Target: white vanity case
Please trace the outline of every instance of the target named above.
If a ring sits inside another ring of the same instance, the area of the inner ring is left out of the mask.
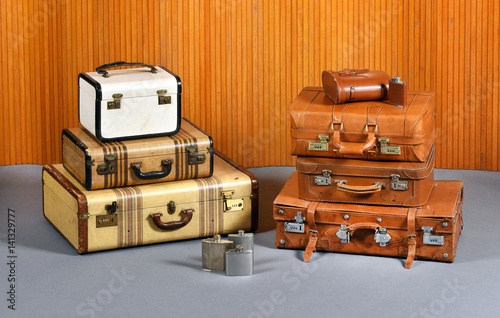
[[[179,77],[162,66],[153,66],[141,63],[116,62],[99,66],[95,72],[79,73],[79,118],[81,125],[103,142],[173,135],[179,131],[181,120],[181,82]],[[108,72],[104,69],[120,66],[144,66],[146,67],[113,70]]]

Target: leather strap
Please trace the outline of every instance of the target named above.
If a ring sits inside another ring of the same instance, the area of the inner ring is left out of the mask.
[[[410,268],[415,258],[416,250],[416,234],[415,230],[416,216],[417,208],[410,208],[408,212],[407,220],[408,236],[407,234],[408,248],[408,253],[405,265],[405,268],[408,269]]]
[[[309,227],[309,237],[308,244],[305,250],[304,257],[304,262],[308,263],[309,262],[313,252],[316,251],[316,246],[318,238],[318,233],[315,221],[315,213],[318,206],[320,202],[311,202],[307,209],[306,219]]]
[[[338,72],[337,73],[337,74],[342,75],[353,75],[365,73],[369,72],[369,69],[353,69],[347,68],[342,70]]]

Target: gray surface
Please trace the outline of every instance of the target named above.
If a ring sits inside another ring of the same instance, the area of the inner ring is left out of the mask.
[[[475,171],[436,170],[436,179],[459,179],[466,183],[464,207],[465,227],[458,246],[456,262],[452,264],[417,260],[409,271],[403,268],[404,259],[329,253],[315,253],[309,265],[302,262],[303,251],[279,250],[274,247],[275,236],[271,214],[272,201],[294,168],[276,167],[250,169],[260,178],[260,226],[255,238],[255,275],[244,277],[227,277],[222,274],[203,272],[201,268],[201,243],[199,239],[95,253],[79,256],[43,218],[41,200],[41,166],[10,166],[0,168],[0,313],[0,317],[279,317],[309,316],[314,317],[500,317],[500,250],[499,246],[500,238],[500,173]],[[16,312],[7,309],[8,276],[7,217],[8,208],[16,210]],[[97,304],[95,310],[90,305],[94,300]]]

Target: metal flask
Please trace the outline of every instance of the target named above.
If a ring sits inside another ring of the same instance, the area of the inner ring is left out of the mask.
[[[254,255],[253,250],[244,250],[243,245],[237,245],[236,249],[232,249],[226,252],[226,267],[225,272],[227,276],[240,276],[253,275],[253,271]]]
[[[228,236],[228,240],[233,241],[235,247],[238,245],[242,245],[244,250],[254,250],[254,234],[252,233],[246,233],[242,230],[239,230],[237,234],[229,234]]]
[[[216,234],[213,238],[203,239],[202,242],[202,269],[206,271],[225,271],[225,260],[226,252],[233,248],[233,242],[228,240],[222,240],[220,235]]]

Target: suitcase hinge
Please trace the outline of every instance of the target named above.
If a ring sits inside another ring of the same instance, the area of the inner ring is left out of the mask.
[[[205,154],[201,152],[198,152],[198,147],[196,146],[189,146],[185,148],[188,153],[188,164],[193,165],[197,165],[202,164],[205,162],[206,158]]]
[[[242,211],[244,208],[244,201],[241,197],[241,199],[233,199],[232,196],[234,193],[234,191],[223,191],[222,194],[223,202],[223,206],[224,212],[229,211]]]
[[[107,105],[107,109],[109,110],[114,109],[120,109],[121,105],[121,99],[123,96],[123,94],[119,93],[112,95],[113,99],[113,101],[108,101]]]
[[[97,168],[97,173],[100,175],[112,174],[116,172],[117,162],[117,156],[115,155],[107,155],[103,157],[105,162],[98,165]]]
[[[91,214],[86,213],[88,214],[79,214],[78,217],[80,219],[89,219],[90,215]]]
[[[321,141],[317,142],[309,141],[309,150],[316,151],[328,151],[328,141],[330,137],[327,135],[318,135],[318,139]]]
[[[444,245],[444,236],[430,235],[431,231],[432,233],[433,227],[428,226],[424,226],[423,225],[422,230],[424,232],[423,237],[423,243],[427,245],[436,245],[440,246]]]
[[[391,185],[390,183],[391,190],[400,191],[404,191],[408,190],[408,182],[399,180],[401,175],[393,174],[391,176]]]
[[[378,138],[378,140],[380,144],[380,153],[382,154],[397,155],[401,155],[401,147],[399,146],[388,146],[389,140],[389,138]]]
[[[385,228],[381,228],[376,230],[374,238],[375,242],[380,244],[381,247],[383,247],[391,240],[391,236],[388,234],[387,233],[387,229]]]
[[[161,105],[167,104],[171,104],[171,96],[167,96],[167,90],[159,90],[157,91],[158,97],[158,104]]]
[[[329,170],[323,170],[321,176],[315,176],[314,181],[316,186],[327,186],[331,185],[331,173],[333,173]]]

